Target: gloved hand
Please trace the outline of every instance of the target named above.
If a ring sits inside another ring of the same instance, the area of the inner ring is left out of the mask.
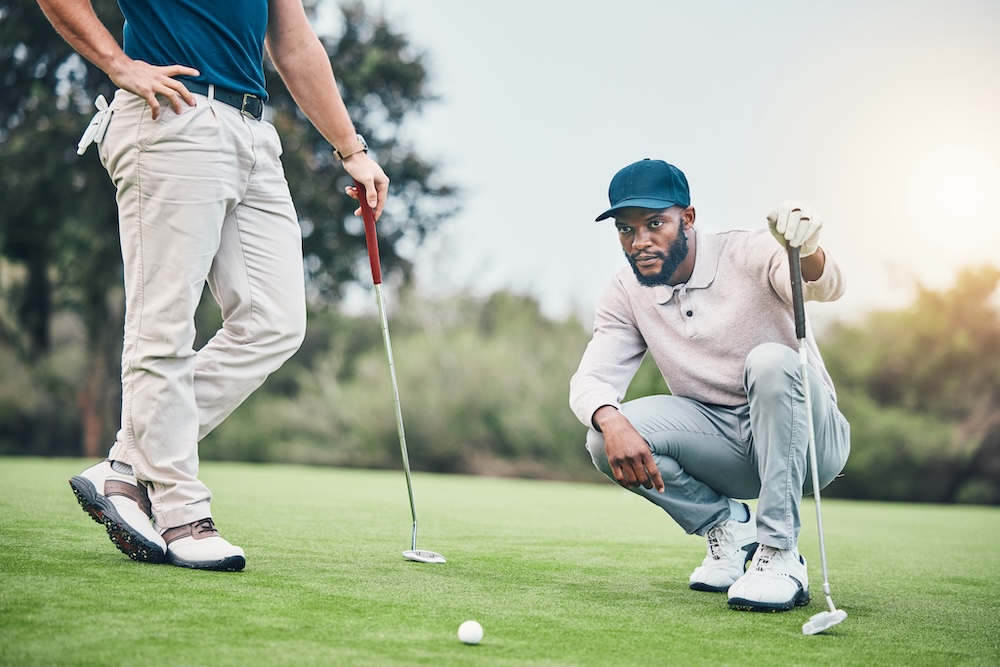
[[[800,247],[800,257],[804,258],[816,252],[819,244],[819,238],[823,223],[817,212],[804,204],[790,201],[781,203],[778,207],[770,212],[767,217],[771,233],[783,247]]]

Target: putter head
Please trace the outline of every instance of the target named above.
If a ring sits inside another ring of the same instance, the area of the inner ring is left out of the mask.
[[[813,635],[824,631],[839,624],[847,618],[847,613],[839,608],[832,611],[824,611],[811,616],[807,623],[802,626],[802,631],[804,635]]]
[[[445,563],[446,559],[442,555],[432,551],[420,550],[410,550],[402,552],[402,555],[404,559],[416,562],[429,563]]]

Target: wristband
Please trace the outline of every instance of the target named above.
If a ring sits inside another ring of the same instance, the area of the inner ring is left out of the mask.
[[[350,156],[360,152],[368,153],[368,145],[362,134],[356,134],[357,142],[358,142],[353,149],[354,150],[348,149],[343,150],[334,148],[334,155],[338,161],[342,161]]]

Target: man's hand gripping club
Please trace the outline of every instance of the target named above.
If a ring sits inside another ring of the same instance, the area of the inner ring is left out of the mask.
[[[770,232],[782,247],[800,248],[801,267],[803,279],[808,282],[817,280],[822,276],[825,265],[825,253],[819,245],[820,234],[824,224],[822,219],[814,209],[799,202],[789,201],[781,204],[767,215],[767,220]]]

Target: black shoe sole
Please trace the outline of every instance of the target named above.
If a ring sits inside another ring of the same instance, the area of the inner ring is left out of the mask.
[[[701,592],[706,592],[723,593],[728,591],[729,586],[721,587],[713,587],[703,583],[697,582],[699,583],[689,583],[689,589]]]
[[[132,560],[157,564],[164,563],[168,560],[165,551],[157,544],[148,540],[125,522],[110,501],[97,491],[93,483],[87,478],[80,476],[74,476],[69,483],[81,507],[96,522],[105,526],[108,536],[118,549]]]
[[[795,606],[803,606],[807,605],[812,601],[808,590],[800,590],[798,595],[791,601],[787,603],[762,603],[739,598],[731,598],[728,602],[730,608],[738,611],[761,612],[783,612],[792,610]]]
[[[222,559],[218,561],[207,561],[197,562],[187,561],[171,556],[170,561],[173,565],[184,568],[217,571],[235,572],[242,571],[245,566],[245,558],[242,556],[234,556]]]
[[[689,589],[702,592],[727,592],[731,584],[723,587],[714,587],[701,582],[689,583]],[[746,554],[743,569],[745,574],[759,545],[757,542],[753,542],[741,548]]]

